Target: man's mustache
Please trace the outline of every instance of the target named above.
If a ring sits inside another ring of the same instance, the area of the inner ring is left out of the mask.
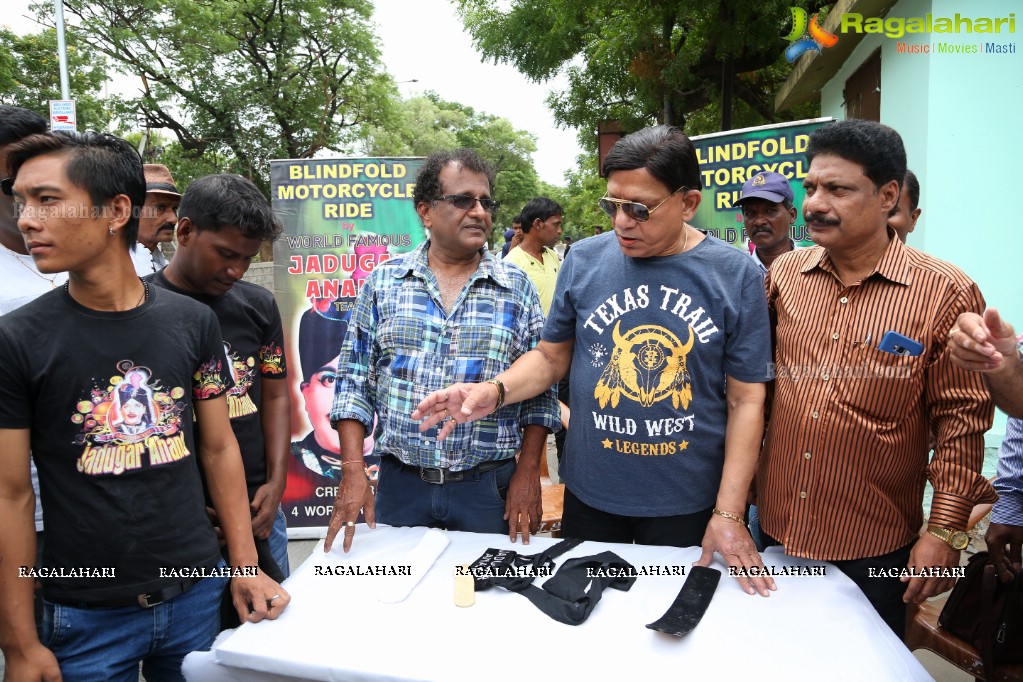
[[[830,218],[823,214],[815,213],[811,213],[804,216],[807,223],[813,223],[823,225],[840,225],[840,220],[836,218]]]

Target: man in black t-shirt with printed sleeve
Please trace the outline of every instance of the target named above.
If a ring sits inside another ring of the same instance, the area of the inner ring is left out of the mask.
[[[257,541],[268,541],[270,551],[284,578],[289,575],[286,520],[279,504],[285,488],[290,442],[290,404],[281,317],[272,293],[261,287],[241,280],[264,240],[273,241],[282,230],[267,201],[252,182],[238,175],[218,174],[197,179],[190,184],[179,207],[178,249],[169,267],[147,278],[152,284],[187,296],[210,307],[218,319],[236,385],[227,392],[229,416],[242,455],[252,515],[252,532]]]

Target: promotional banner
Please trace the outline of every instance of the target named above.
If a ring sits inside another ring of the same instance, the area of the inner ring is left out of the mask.
[[[749,240],[744,228],[742,212],[738,207],[732,208],[733,202],[740,197],[743,183],[760,171],[771,171],[787,176],[793,189],[797,218],[791,234],[797,245],[812,245],[800,210],[805,194],[802,184],[808,169],[805,153],[810,134],[833,119],[822,118],[716,133],[692,138],[698,157],[703,187],[701,204],[691,223],[695,227],[742,248],[748,249]]]
[[[423,229],[412,204],[414,179],[422,162],[420,158],[338,158],[326,159],[276,160],[271,163],[272,203],[285,228],[274,248],[274,291],[283,316],[292,400],[292,440],[287,487],[281,503],[287,516],[290,538],[323,537],[342,474],[338,437],[328,421],[337,377],[337,360],[349,316],[362,283],[379,263],[416,248],[424,239]],[[377,469],[370,436],[364,444],[368,475],[375,480]]]

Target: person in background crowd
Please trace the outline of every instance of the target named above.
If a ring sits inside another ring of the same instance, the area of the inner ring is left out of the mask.
[[[561,262],[552,248],[562,233],[563,211],[560,205],[547,197],[538,197],[529,201],[523,208],[519,215],[523,233],[523,239],[520,245],[510,250],[505,260],[518,266],[524,270],[536,288],[545,316],[549,312]]]
[[[785,176],[768,171],[755,174],[744,183],[740,198],[732,205],[741,208],[747,235],[756,248],[751,253],[751,257],[764,274],[777,257],[796,248],[791,236],[791,230],[796,218],[796,210],[793,204],[794,195],[789,182]]]
[[[899,200],[889,216],[888,224],[896,233],[901,241],[905,243],[909,233],[913,232],[923,209],[919,208],[920,186],[918,180],[914,173],[907,169],[901,189]]]
[[[505,247],[502,251],[502,258],[506,257],[511,250],[517,247],[522,243],[524,236],[522,225],[522,220],[521,215],[516,215],[512,223],[512,231],[513,235],[510,241],[506,243]]]
[[[146,180],[146,200],[140,216],[138,242],[132,255],[136,271],[142,277],[159,271],[167,266],[167,260],[159,248],[159,244],[173,241],[177,222],[177,210],[181,200],[172,176],[166,166],[158,164],[145,164],[144,169]]]
[[[511,248],[511,241],[515,234],[515,230],[512,228],[508,228],[504,233],[504,243],[501,249],[501,253],[500,257],[502,258],[506,257]]]
[[[562,259],[566,258],[571,248],[572,242],[572,237],[566,235],[563,239],[562,248],[560,254],[559,254]]]

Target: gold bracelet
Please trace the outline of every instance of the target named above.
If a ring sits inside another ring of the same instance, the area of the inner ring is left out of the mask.
[[[499,392],[497,403],[495,409],[500,409],[504,404],[506,396],[506,390],[505,386],[501,380],[495,378],[485,382],[496,386]]]
[[[738,523],[744,524],[744,520],[739,516],[732,513],[715,508],[711,511],[714,514]]]

